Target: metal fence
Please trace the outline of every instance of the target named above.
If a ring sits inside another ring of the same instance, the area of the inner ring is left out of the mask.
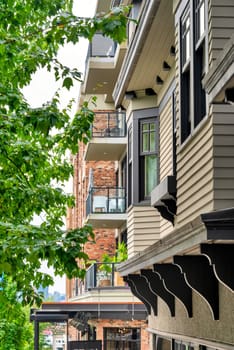
[[[119,112],[115,111],[117,112],[105,112],[95,113],[95,116],[91,131],[92,133],[92,137],[125,137],[126,135],[126,117],[125,112]]]
[[[121,187],[91,187],[86,201],[86,215],[93,213],[124,213],[126,210],[126,197],[125,188]]]

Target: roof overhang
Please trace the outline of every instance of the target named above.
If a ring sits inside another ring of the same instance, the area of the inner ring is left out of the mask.
[[[175,44],[174,30],[173,7],[172,1],[156,0],[152,0],[143,2],[143,7],[136,30],[127,50],[113,93],[113,97],[116,107],[121,106],[123,100],[127,92],[131,92],[150,89],[158,94],[163,85],[163,83],[167,78],[175,64],[175,56],[171,49]],[[145,74],[146,71],[151,74]],[[160,79],[160,83],[156,82]]]
[[[31,321],[46,322],[60,322],[68,320],[73,318],[79,313],[88,313],[90,319],[102,319],[139,320],[145,320],[147,315],[145,307],[143,303],[139,302],[126,302],[124,303],[118,302],[64,302],[57,303],[43,303],[40,309],[32,309],[30,319]]]

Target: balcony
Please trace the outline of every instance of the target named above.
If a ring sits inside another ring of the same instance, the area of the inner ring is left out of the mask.
[[[111,39],[107,37],[105,37],[100,33],[96,33],[93,38],[92,42],[90,43],[88,52],[86,60],[86,66],[84,75],[85,79],[83,84],[82,91],[85,94],[102,94],[106,95],[106,102],[113,102],[112,93],[114,85],[116,80],[124,57],[126,49],[126,45],[124,44],[119,45]]]
[[[127,286],[116,270],[116,268],[119,263],[94,263],[88,268],[86,272],[85,283],[85,291],[87,291],[94,288],[117,287],[117,288],[122,287],[126,287],[127,289]],[[105,266],[104,268],[102,267]]]
[[[124,112],[101,112],[95,114],[95,118],[92,127],[92,140],[88,143],[85,155],[85,160],[88,161],[100,161],[98,160],[107,161],[112,161],[119,160],[126,148],[126,117]]]
[[[119,187],[92,187],[89,192],[86,202],[86,207],[87,223],[91,224],[95,228],[118,228],[122,226],[126,222],[127,218],[126,209],[126,199],[125,188]]]

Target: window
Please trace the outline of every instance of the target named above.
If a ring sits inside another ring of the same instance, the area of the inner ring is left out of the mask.
[[[155,349],[158,350],[171,350],[172,348],[172,341],[169,339],[164,338],[157,336],[154,338],[156,339],[155,344]]]
[[[158,156],[159,142],[158,119],[158,115],[159,111],[158,108],[147,108],[149,109],[144,109],[133,111],[130,125],[128,127],[128,140],[127,163],[127,172],[128,170],[127,179],[128,183],[127,187],[128,203],[127,201],[128,206],[133,205],[137,205],[144,201],[144,205],[149,204],[150,206],[150,196],[153,189],[158,183]]]
[[[205,42],[206,27],[205,16],[205,0],[190,0],[181,18],[180,26],[181,48],[181,129],[181,144],[185,141],[194,129],[206,115],[206,100],[205,91],[202,86],[202,80],[204,76],[206,67]]]
[[[136,350],[140,350],[140,329],[138,328],[116,328],[112,327],[114,328],[104,328],[104,350],[113,349],[125,350],[128,349]]]
[[[174,344],[174,349],[172,350],[194,350],[194,346],[190,344],[179,341],[176,340]]]
[[[205,91],[202,86],[202,80],[205,74],[205,5],[204,0],[195,0],[195,30],[196,38],[195,42],[194,63],[195,71],[194,75],[195,91],[194,98],[195,96],[195,111],[194,126],[196,127],[206,114],[206,104]]]
[[[128,132],[128,183],[127,200],[128,205],[129,207],[132,203],[132,149],[133,145],[132,134],[132,128],[131,126]]]
[[[182,55],[181,80],[181,141],[183,142],[191,132],[191,127],[190,104],[190,76],[191,72],[190,53],[190,23],[189,8],[187,8],[182,18],[181,31],[182,31],[181,36]]]
[[[140,123],[140,159],[139,163],[140,167],[140,199],[143,200],[149,198],[151,192],[157,183],[157,164],[156,141],[156,121],[154,117],[153,119],[141,120]]]

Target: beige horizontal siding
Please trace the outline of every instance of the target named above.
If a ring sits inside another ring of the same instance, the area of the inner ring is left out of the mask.
[[[234,27],[234,0],[209,0],[209,22],[208,26],[209,30],[209,51],[210,55],[209,58],[209,62],[212,66],[212,61],[218,57],[224,46],[233,33]]]
[[[167,220],[166,220],[162,218],[161,217],[160,226],[160,239],[161,239],[166,236],[172,232],[174,227],[173,227],[172,223]]]
[[[199,216],[201,213],[212,209],[213,195],[213,163],[212,140],[212,126],[211,119],[209,119],[198,127],[190,141],[182,147],[177,156],[177,225],[179,226],[185,224]]]
[[[172,132],[172,98],[169,98],[168,102],[162,112],[160,116],[160,181],[162,181],[166,176],[171,175],[172,175],[173,161],[173,155]]]
[[[233,33],[233,27],[229,27],[231,28],[213,28],[212,33],[214,37],[219,38],[225,38],[226,36],[231,37],[231,36]]]
[[[161,181],[168,176],[173,174],[173,143],[172,135],[173,137],[172,103],[172,97],[170,97],[167,103],[160,116],[160,181]],[[172,232],[173,227],[171,223],[161,217],[160,224],[160,238],[164,237]]]
[[[214,149],[214,209],[220,209],[234,206],[234,105],[221,104],[212,106],[213,118],[213,127]]]
[[[216,6],[232,6],[233,4],[233,0],[221,0],[223,1],[219,0],[212,0],[212,4]]]
[[[138,207],[133,207],[129,210],[128,215],[127,225],[128,229],[128,253],[129,257],[134,256],[138,252],[143,250],[155,242],[160,238],[160,216],[157,210],[151,207],[140,207],[136,206]]]
[[[182,147],[178,154],[177,191],[177,225],[180,226],[199,216],[201,213],[213,210],[222,209],[234,206],[234,111],[234,105],[221,104],[219,105],[213,105],[211,109],[211,117],[199,127],[189,142]]]

